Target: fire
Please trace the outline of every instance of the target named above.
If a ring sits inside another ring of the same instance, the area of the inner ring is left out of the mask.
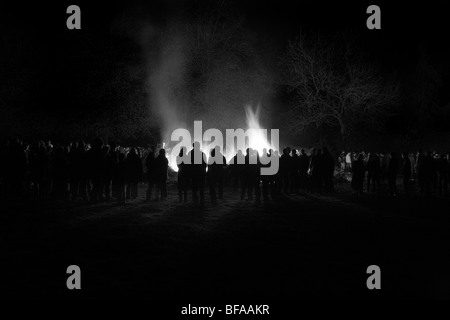
[[[258,151],[259,155],[262,155],[264,149],[269,150],[269,149],[278,150],[275,146],[270,144],[267,138],[267,131],[265,132],[261,127],[259,117],[259,108],[258,106],[254,112],[250,106],[246,106],[245,111],[247,119],[247,129],[249,133],[248,138],[248,143],[246,143],[247,147],[251,148]],[[168,158],[169,166],[173,171],[178,172],[178,167],[176,161],[177,155],[173,154],[171,148],[166,148],[166,157]],[[228,162],[235,154],[237,150],[226,150],[225,148],[221,148]],[[208,159],[210,154],[211,149],[208,145],[203,143],[201,149],[205,154]],[[163,147],[167,144],[163,143]],[[245,150],[242,150],[244,154],[245,154]]]
[[[248,129],[252,129],[249,135],[249,147],[258,151],[259,155],[262,155],[263,149],[270,150],[275,148],[268,142],[267,138],[267,134],[264,134],[259,122],[259,108],[258,106],[255,112],[250,106],[247,106],[245,110],[247,118],[247,123]]]

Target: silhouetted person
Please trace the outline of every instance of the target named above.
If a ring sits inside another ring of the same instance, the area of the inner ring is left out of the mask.
[[[417,154],[416,159],[416,167],[415,169],[417,176],[419,188],[421,193],[425,193],[426,177],[426,173],[423,166],[424,165],[424,161],[425,155],[424,155],[422,150],[420,149]]]
[[[398,191],[396,181],[399,170],[399,163],[397,158],[395,152],[391,152],[390,157],[390,159],[387,168],[386,174],[388,181],[389,188],[391,195],[397,196],[398,195]]]
[[[220,147],[216,146],[215,148],[211,150],[210,156],[208,160],[208,169],[207,176],[209,188],[211,202],[213,204],[217,203],[217,198],[223,199],[223,189],[224,169],[226,165],[226,160],[221,151]],[[216,191],[216,186],[218,190],[218,197]]]
[[[105,145],[102,150],[104,157],[103,156],[104,162],[104,166],[102,172],[102,192],[101,192],[104,196],[105,200],[109,201],[111,198],[111,188],[113,173],[114,168],[116,164],[116,155],[114,151],[112,151],[110,146]]]
[[[126,169],[127,169],[126,173],[127,179],[126,196],[127,200],[130,199],[136,199],[138,195],[138,184],[142,179],[143,171],[142,167],[142,163],[136,149],[135,148],[131,148],[127,156],[126,163]]]
[[[261,175],[262,187],[262,191],[263,201],[267,201],[269,198],[269,191],[272,186],[273,182],[273,175]],[[270,149],[268,153],[267,149],[263,149],[263,151],[261,157],[261,168],[269,168],[270,166],[269,160],[270,160],[272,150]]]
[[[291,152],[291,159],[289,168],[290,172],[290,192],[293,193],[298,193],[299,187],[299,157],[296,149],[292,149]]]
[[[449,168],[449,163],[446,155],[442,153],[437,161],[437,165],[436,163],[439,178],[438,185],[439,194],[448,194],[448,190]]]
[[[410,190],[411,170],[411,162],[409,158],[408,152],[404,152],[402,155],[402,165],[403,185],[405,193],[405,194],[409,195],[410,194]]]
[[[167,197],[167,184],[168,162],[168,158],[167,160],[165,149],[160,149],[157,157],[155,160],[155,167],[157,178],[157,182],[158,188],[160,191],[160,199],[164,201]]]
[[[230,162],[231,174],[233,181],[233,191],[235,192],[239,190],[242,186],[243,182],[244,169],[245,161],[245,156],[242,151],[243,150],[238,150],[236,154]]]
[[[155,153],[155,149],[154,147],[150,147],[149,152],[146,158],[145,162],[147,170],[147,178],[148,182],[146,195],[146,199],[147,201],[151,201],[152,195],[152,191],[155,186],[157,183],[157,174],[155,160],[156,160]]]
[[[200,149],[200,143],[194,141],[193,148],[188,155],[192,163],[189,166],[191,175],[192,189],[192,194],[194,203],[199,204],[198,192],[200,195],[200,205],[204,205],[204,192],[205,180],[207,164],[206,156]]]
[[[88,177],[92,184],[91,195],[90,193],[92,203],[96,203],[101,200],[103,200],[102,193],[103,177],[104,155],[102,151],[103,143],[102,139],[97,138],[93,141],[91,149],[90,148],[86,153],[87,162],[88,166]]]
[[[30,165],[31,175],[33,183],[35,195],[40,198],[46,199],[48,196],[49,187],[50,179],[50,161],[46,146],[43,141],[39,141],[36,148],[32,152],[30,161]]]
[[[303,191],[307,190],[308,186],[308,172],[310,160],[304,149],[300,149],[299,164],[299,171],[300,187]]]
[[[322,178],[323,172],[323,163],[322,152],[319,148],[319,150],[313,149],[313,150],[312,154],[310,158],[310,162],[308,171],[310,176],[310,191],[313,193],[319,191],[321,191]]]
[[[279,171],[281,179],[282,187],[284,193],[287,194],[289,193],[290,171],[291,171],[292,163],[292,159],[289,154],[289,149],[284,147],[283,152],[283,153],[280,158],[279,163]]]
[[[372,184],[372,192],[374,192],[380,189],[380,179],[381,163],[379,158],[377,154],[372,152],[369,155],[366,168],[368,173],[367,176],[367,191],[370,191],[370,187]]]
[[[243,182],[241,190],[241,200],[245,200],[245,196],[247,193],[247,200],[253,200],[253,192],[255,185],[255,178],[256,180],[255,171],[255,167],[257,167],[257,158],[254,154],[253,149],[247,148],[246,150],[244,170],[243,171]]]
[[[183,202],[182,201],[186,202],[187,200],[187,191],[189,180],[189,174],[188,170],[189,168],[188,164],[184,164],[183,157],[187,155],[187,151],[186,147],[182,147],[176,160],[177,160],[178,173],[177,176],[177,186],[178,190],[179,202]]]
[[[112,198],[117,199],[118,197],[119,190],[119,186],[116,179],[118,167],[119,155],[120,150],[119,146],[114,143],[112,143],[109,152],[111,164],[111,192]]]
[[[364,178],[365,174],[364,159],[364,155],[360,154],[357,159],[357,160],[353,162],[351,166],[352,174],[352,182],[351,180],[352,187],[358,194],[362,194],[363,192]]]
[[[113,180],[117,187],[117,203],[120,204],[125,204],[126,200],[125,193],[125,188],[127,177],[127,168],[125,151],[121,149],[118,153],[118,160],[116,169]]]

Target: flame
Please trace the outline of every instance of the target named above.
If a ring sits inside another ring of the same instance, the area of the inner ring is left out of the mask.
[[[258,151],[259,155],[262,155],[264,149],[268,150],[270,149],[277,150],[273,145],[271,145],[267,139],[267,131],[265,134],[260,124],[259,113],[260,110],[259,105],[254,112],[251,106],[246,106],[245,111],[247,119],[247,129],[253,129],[249,131],[249,137],[247,147],[251,148]],[[171,153],[172,148],[166,148],[166,157],[168,158],[169,166],[173,171],[178,172],[178,167],[176,161],[177,156]],[[224,145],[222,149],[225,157],[228,162],[233,156],[234,157],[236,150],[227,150]],[[206,154],[207,160],[210,154],[211,148],[207,144],[203,143],[201,146],[201,150]],[[163,143],[164,147],[167,144]],[[245,150],[242,150],[244,153],[245,155]]]
[[[260,125],[259,118],[259,105],[254,112],[250,106],[247,106],[245,110],[247,118],[247,123],[248,129],[252,129],[249,135],[249,142],[248,147],[253,148],[251,149],[257,150],[260,156],[263,154],[263,150],[266,149],[267,152],[270,149],[274,149],[274,147],[268,142],[267,138],[267,134],[264,134],[263,130]]]

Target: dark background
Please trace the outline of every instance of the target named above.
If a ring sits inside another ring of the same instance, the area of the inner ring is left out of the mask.
[[[278,57],[284,52],[288,40],[293,40],[300,30],[328,34],[350,31],[357,37],[357,43],[386,74],[394,72],[401,84],[403,100],[395,116],[387,118],[381,126],[383,134],[395,136],[409,135],[413,140],[438,132],[449,133],[449,50],[446,41],[448,35],[444,2],[435,1],[426,5],[414,5],[407,1],[378,2],[382,13],[382,30],[370,30],[366,29],[366,7],[372,3],[363,1],[353,2],[291,1],[229,1],[160,1],[122,2],[112,1],[101,3],[77,2],[81,9],[82,30],[67,30],[66,25],[68,3],[53,4],[42,2],[31,4],[17,3],[3,7],[1,22],[2,47],[1,54],[2,67],[1,78],[3,92],[1,133],[5,135],[15,134],[27,139],[37,134],[46,138],[57,136],[63,138],[85,134],[90,137],[96,134],[95,123],[90,128],[90,119],[103,117],[123,102],[114,95],[102,94],[102,84],[111,80],[123,64],[144,65],[143,53],[135,39],[141,21],[146,20],[163,29],[175,19],[189,20],[210,10],[218,10],[238,21],[243,22],[242,27],[252,40],[252,44],[262,56],[262,64],[276,71]],[[117,135],[120,139],[159,136],[158,124]],[[277,86],[271,101],[276,111],[283,109],[284,97],[283,88]],[[417,92],[431,92],[427,95],[432,101],[420,102]],[[151,111],[153,107],[150,103],[147,108]],[[425,60],[425,67],[420,63]]]

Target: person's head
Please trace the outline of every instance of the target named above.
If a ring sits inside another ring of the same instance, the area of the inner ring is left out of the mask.
[[[297,150],[293,148],[291,151],[292,156],[296,156],[297,154]]]
[[[357,159],[360,161],[363,161],[364,157],[365,156],[361,153],[360,152]]]
[[[306,154],[305,150],[302,148],[300,151],[301,154],[304,155]]]
[[[164,156],[165,156],[166,152],[165,153],[165,148],[164,150],[163,148],[159,150],[159,155]]]

